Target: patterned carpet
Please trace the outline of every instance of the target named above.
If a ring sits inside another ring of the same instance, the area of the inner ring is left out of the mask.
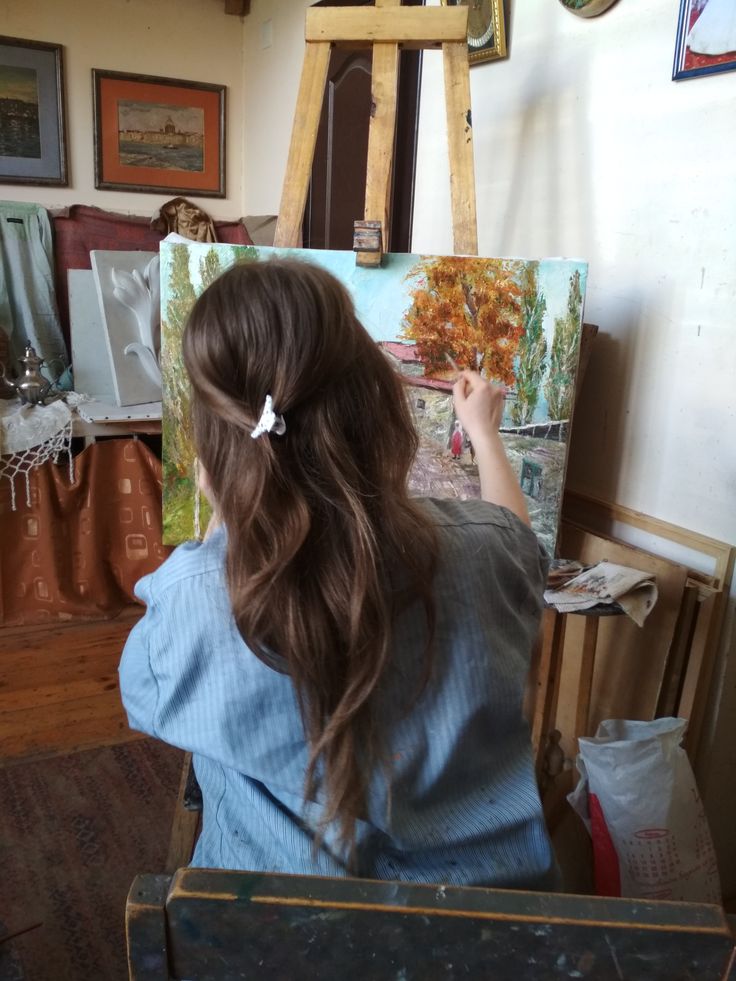
[[[183,753],[151,740],[143,740],[0,769],[0,936],[41,922],[41,926],[0,946],[0,981],[123,981],[128,978],[125,954],[124,921],[125,897],[137,872],[163,872]]]

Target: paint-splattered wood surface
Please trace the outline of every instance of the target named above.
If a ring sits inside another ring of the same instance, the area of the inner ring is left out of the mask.
[[[128,901],[128,930],[133,979],[172,978],[210,981],[261,976],[271,979],[330,981],[351,977],[413,981],[471,978],[555,979],[586,978],[598,981],[679,981],[723,981],[733,953],[733,939],[722,911],[716,906],[617,899],[360,880],[187,869],[175,873],[165,901],[166,951],[162,949],[162,911],[167,879],[143,875],[134,882]]]

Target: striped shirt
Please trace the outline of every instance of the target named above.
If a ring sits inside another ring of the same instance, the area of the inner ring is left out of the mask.
[[[532,531],[508,510],[480,501],[426,500],[421,503],[439,530],[439,564],[434,585],[436,616],[433,675],[418,698],[427,631],[423,606],[418,602],[401,612],[394,625],[391,661],[375,694],[374,710],[391,766],[390,794],[385,772],[375,773],[369,789],[366,812],[356,829],[357,874],[371,878],[470,885],[548,889],[557,886],[557,871],[544,821],[533,770],[528,728],[522,716],[522,701],[531,648],[539,625],[548,560]],[[192,863],[197,866],[342,876],[350,873],[331,828],[317,852],[312,845],[321,810],[320,797],[302,800],[308,753],[294,689],[288,676],[270,669],[250,652],[234,624],[224,577],[226,534],[220,529],[208,541],[181,545],[157,571],[138,582],[136,593],[149,607],[128,638],[120,668],[121,693],[131,726],[191,752],[204,803],[202,831]]]

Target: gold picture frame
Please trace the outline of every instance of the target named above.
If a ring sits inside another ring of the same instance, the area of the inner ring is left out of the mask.
[[[453,6],[460,5],[469,7],[468,30],[468,41],[469,61],[471,65],[507,57],[507,52],[504,5],[503,0],[441,0],[443,5]]]
[[[94,110],[95,186],[99,189],[219,197],[225,197],[225,85],[161,77],[92,69]]]

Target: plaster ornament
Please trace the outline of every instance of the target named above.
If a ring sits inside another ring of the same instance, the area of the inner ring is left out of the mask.
[[[158,361],[160,346],[160,300],[159,277],[159,257],[155,256],[145,267],[142,273],[135,268],[131,273],[118,269],[112,269],[113,294],[116,299],[132,311],[136,319],[140,340],[128,343],[124,349],[125,356],[137,356],[148,377],[157,385],[161,385],[161,373]]]

